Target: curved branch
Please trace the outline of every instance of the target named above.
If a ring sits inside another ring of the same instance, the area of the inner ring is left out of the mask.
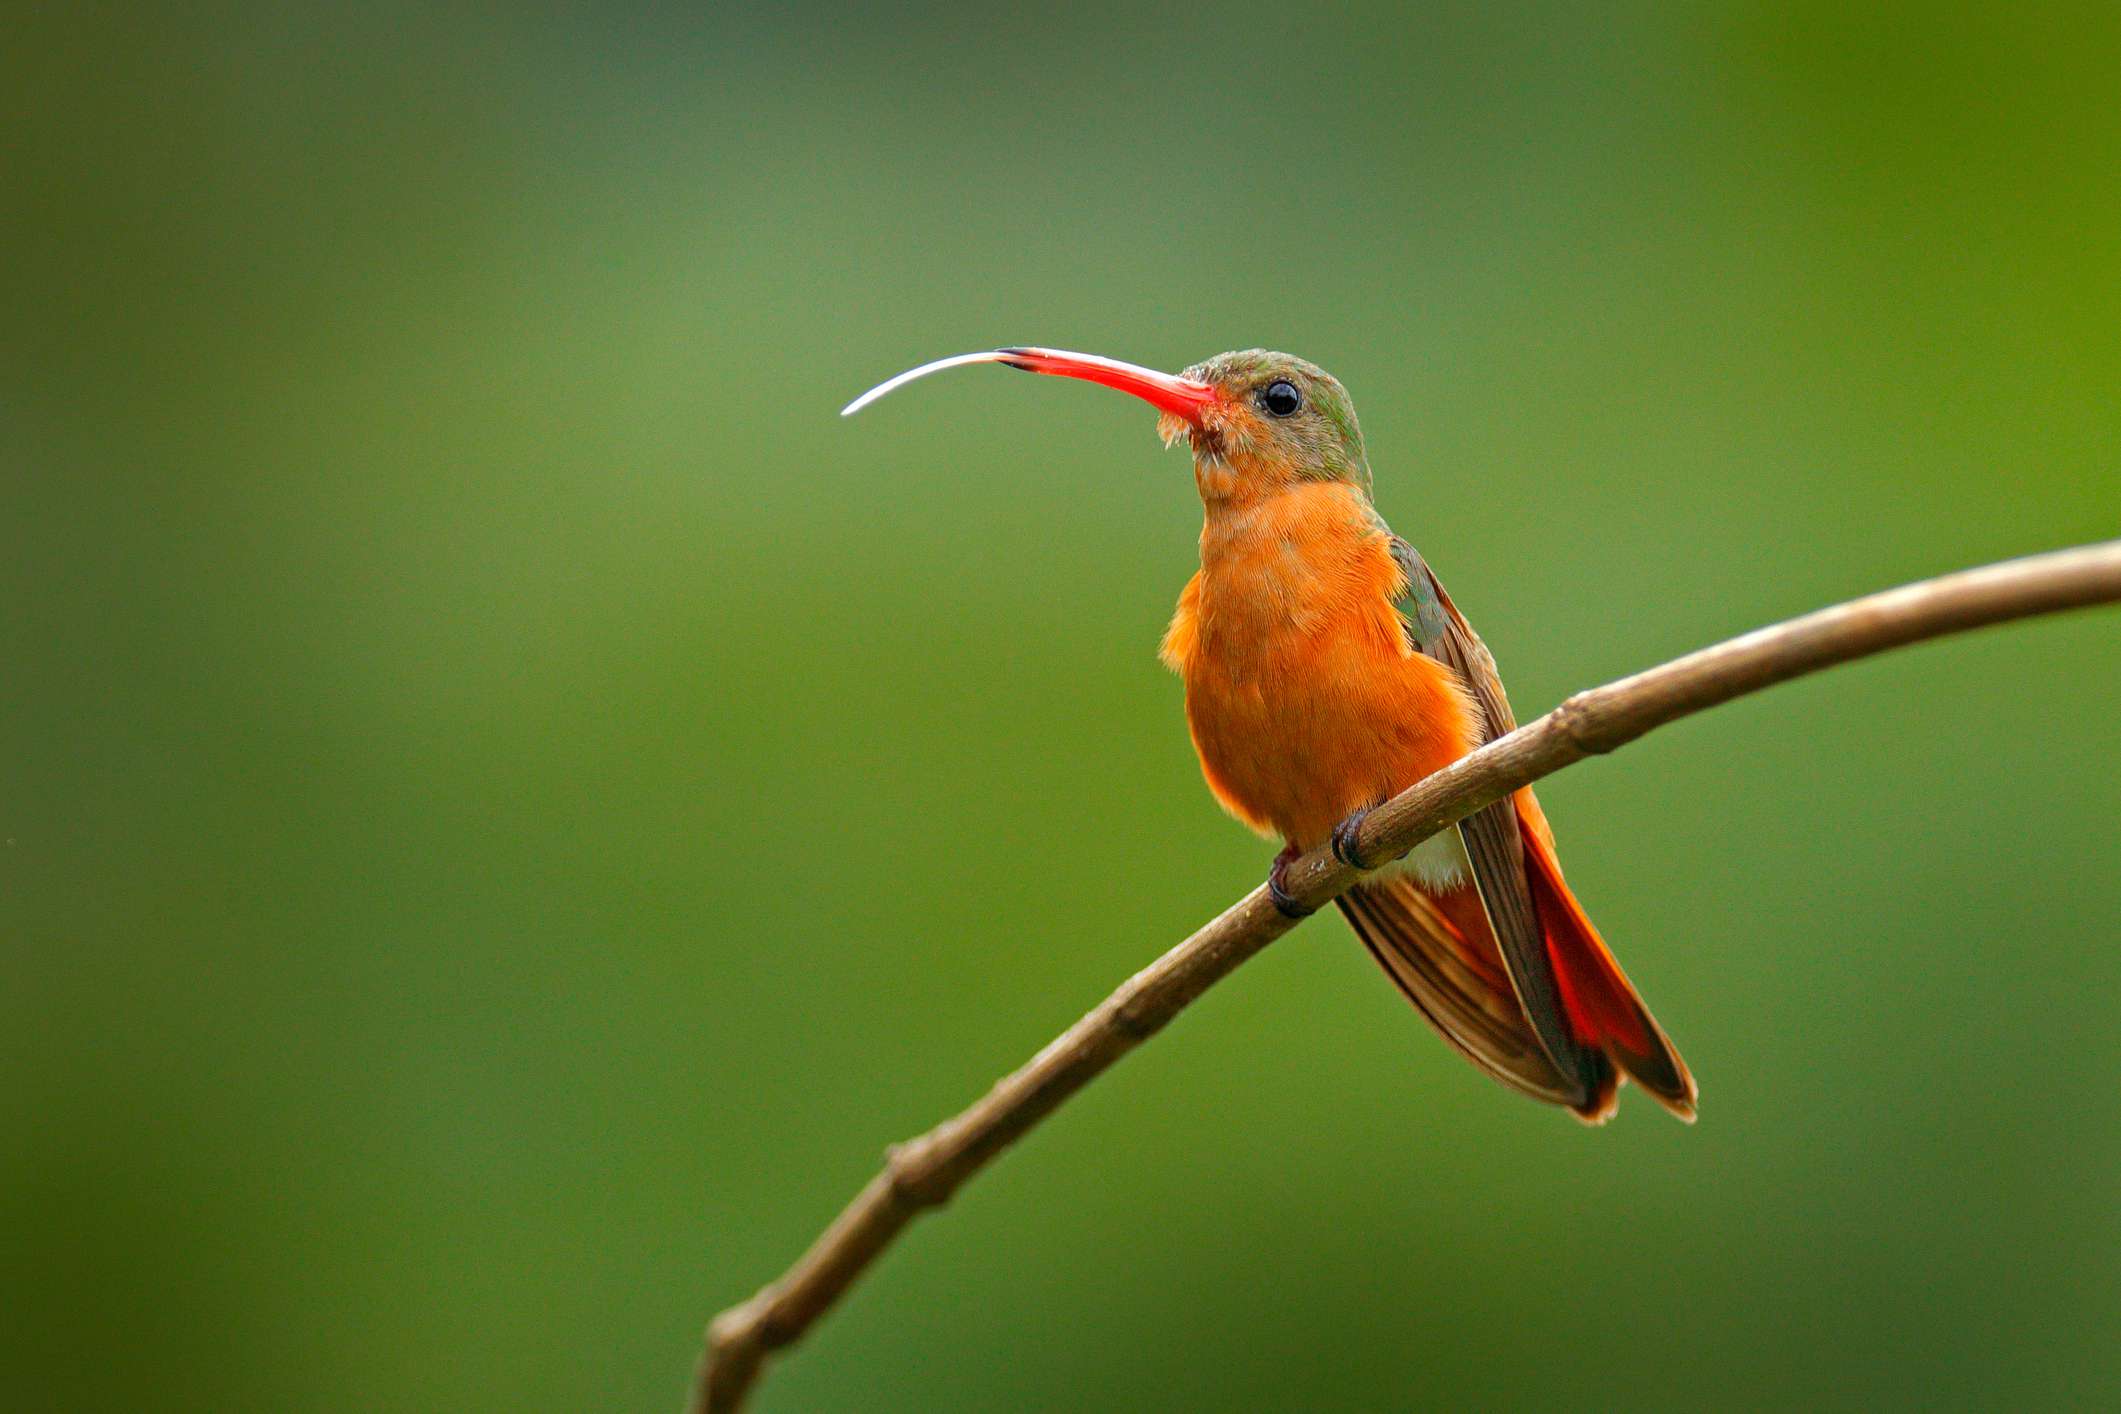
[[[1609,752],[1666,723],[1792,678],[1915,642],[2006,621],[2121,599],[2121,539],[1972,569],[1871,595],[1741,636],[1566,700],[1556,709],[1419,782],[1370,813],[1360,829],[1359,853],[1371,859],[1393,859],[1475,810],[1589,755]],[[970,1108],[888,1153],[887,1163],[786,1274],[711,1322],[690,1398],[693,1414],[722,1414],[739,1408],[769,1352],[799,1339],[922,1210],[939,1206],[987,1163],[1125,1053],[1156,1033],[1195,998],[1292,927],[1261,886],[1140,972]],[[1361,877],[1322,848],[1299,859],[1284,875],[1289,891],[1303,904],[1323,905]]]

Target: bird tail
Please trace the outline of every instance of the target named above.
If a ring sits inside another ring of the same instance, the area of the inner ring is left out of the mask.
[[[1632,1079],[1674,1115],[1691,1123],[1698,1093],[1687,1066],[1642,1001],[1563,879],[1552,844],[1534,803],[1529,813],[1520,806],[1520,832],[1524,843],[1525,869],[1567,1019],[1577,1038],[1604,1051]]]
[[[1586,1122],[1601,1123],[1614,1113],[1621,1071],[1677,1116],[1692,1121],[1696,1091],[1687,1067],[1641,1001],[1564,881],[1535,803],[1519,818],[1525,873],[1567,1026],[1584,1048],[1579,1076],[1564,1075],[1540,1040],[1511,982],[1479,895],[1469,882],[1450,889],[1429,889],[1407,874],[1373,875],[1336,900],[1356,934],[1401,991],[1449,1042],[1494,1079],[1533,1098],[1567,1107]]]

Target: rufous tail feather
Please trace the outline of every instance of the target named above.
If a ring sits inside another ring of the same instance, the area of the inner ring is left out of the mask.
[[[1637,994],[1564,881],[1552,846],[1542,831],[1520,816],[1527,875],[1570,1025],[1580,1039],[1605,1051],[1621,1069],[1675,1115],[1689,1123],[1695,1118],[1696,1088],[1686,1065]]]

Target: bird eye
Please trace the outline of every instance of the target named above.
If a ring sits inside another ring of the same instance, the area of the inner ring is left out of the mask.
[[[1291,383],[1285,380],[1277,380],[1264,388],[1259,395],[1260,406],[1269,414],[1276,417],[1287,417],[1295,413],[1302,405],[1302,398],[1298,389]]]

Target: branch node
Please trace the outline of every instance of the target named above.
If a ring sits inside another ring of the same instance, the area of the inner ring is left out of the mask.
[[[939,1182],[939,1175],[928,1161],[931,1146],[925,1137],[895,1144],[887,1148],[885,1167],[892,1196],[896,1202],[910,1211],[943,1206],[950,1196],[951,1188],[947,1182]]]
[[[1106,1014],[1106,1026],[1135,1042],[1147,1039],[1159,1028],[1155,1022],[1138,1014],[1127,1004],[1112,1007]]]
[[[747,1302],[722,1312],[710,1322],[707,1331],[707,1342],[717,1359],[726,1358],[739,1348],[755,1339],[751,1304]]]
[[[1550,713],[1550,717],[1561,734],[1580,752],[1586,755],[1602,755],[1614,750],[1620,743],[1611,740],[1595,690],[1583,690],[1569,696]]]

